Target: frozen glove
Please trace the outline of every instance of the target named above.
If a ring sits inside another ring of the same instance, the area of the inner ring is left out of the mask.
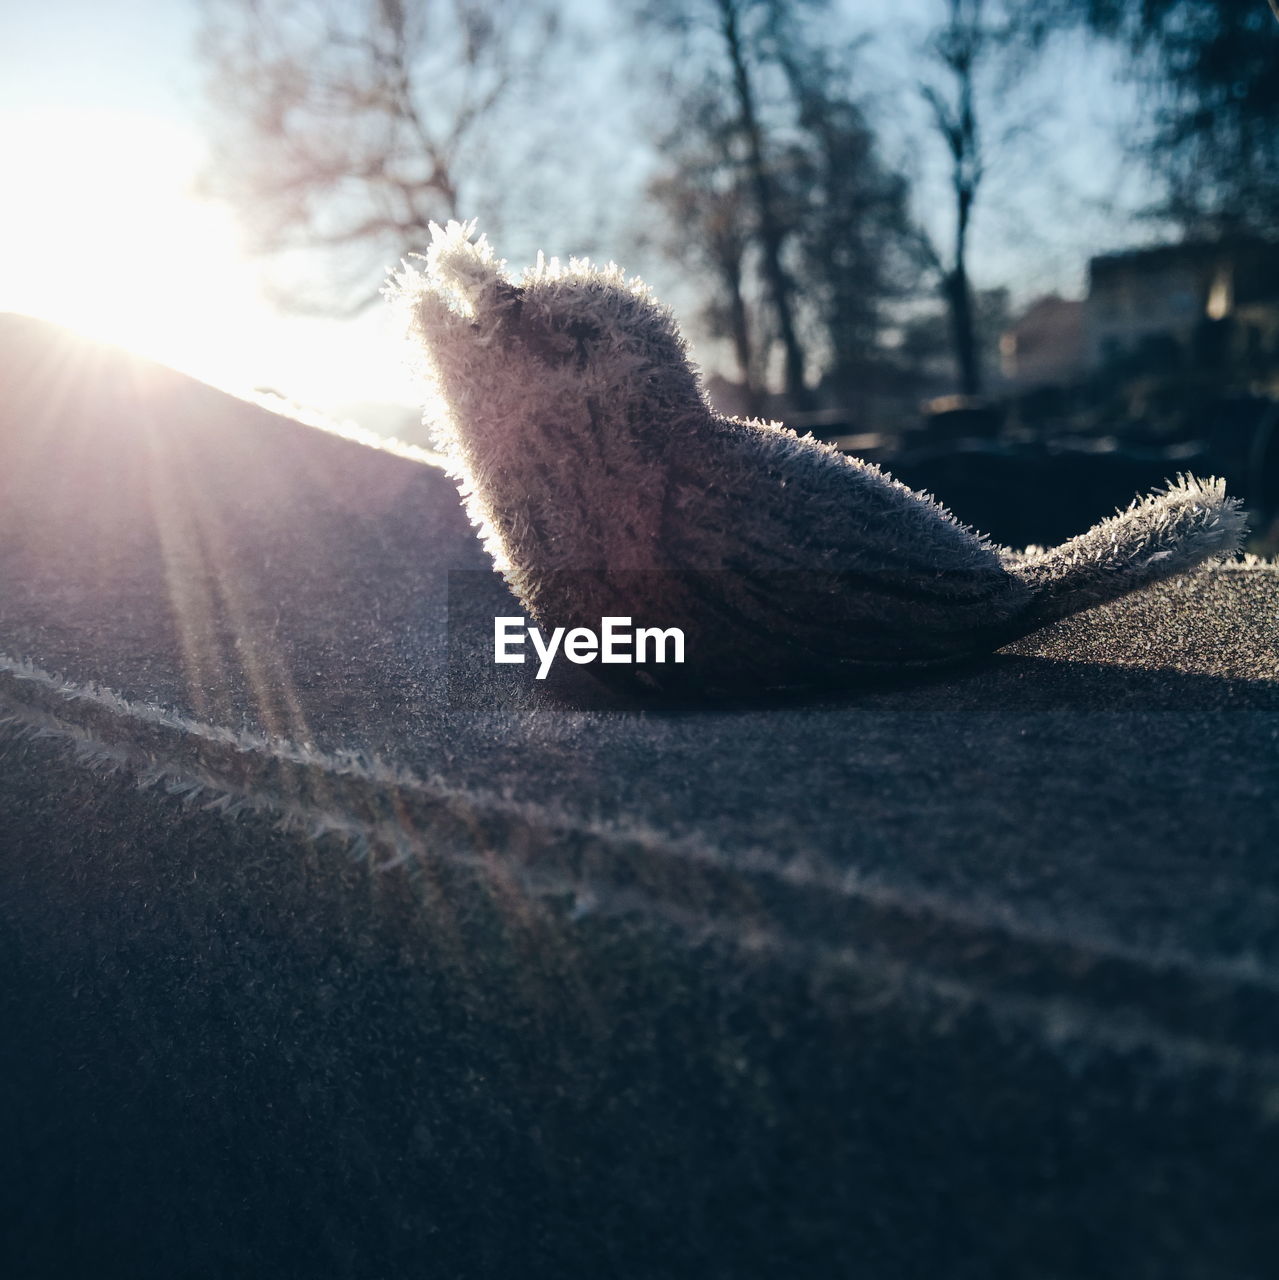
[[[597,625],[603,616],[625,614],[644,626],[681,627],[688,634],[685,682],[789,684],[860,667],[929,665],[987,652],[1043,625],[1237,551],[1244,529],[1243,515],[1220,481],[1185,478],[1055,549],[1018,554],[996,547],[926,495],[915,493],[875,467],[776,425],[725,418],[711,409],[671,312],[614,265],[539,263],[512,281],[474,226],[452,223],[435,236],[422,271],[407,264],[387,290],[400,306],[437,397],[427,413],[490,553],[529,613],[543,626]]]

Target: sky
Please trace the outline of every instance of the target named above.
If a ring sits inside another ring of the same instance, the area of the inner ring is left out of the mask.
[[[1148,175],[1137,170],[1115,140],[1133,128],[1138,115],[1137,91],[1126,77],[1120,51],[1073,33],[1058,40],[1026,74],[1005,86],[986,81],[979,103],[989,161],[972,228],[972,275],[978,287],[1008,285],[1015,304],[1023,305],[1049,291],[1082,298],[1090,257],[1161,237],[1167,229],[1136,219],[1135,212],[1152,197]],[[844,0],[843,8],[877,35],[866,52],[867,74],[882,93],[885,107],[877,119],[895,159],[915,176],[915,214],[944,243],[953,214],[950,201],[936,197],[945,188],[947,159],[928,121],[923,98],[911,89],[927,73],[918,53],[941,7],[939,0]]]
[[[372,430],[393,430],[415,397],[388,308],[377,306],[354,322],[287,315],[264,297],[261,265],[246,257],[231,209],[193,193],[206,156],[207,105],[196,47],[200,16],[196,0],[58,0],[18,7],[10,0],[0,21],[0,165],[8,192],[0,207],[0,309],[41,315],[125,345],[239,394],[264,386],[332,415],[355,417]],[[974,231],[973,275],[977,285],[1009,283],[1019,303],[1051,289],[1079,296],[1089,254],[1119,247],[1132,228],[1112,211],[1134,201],[1134,181],[1110,139],[1114,119],[1129,107],[1116,67],[1094,48],[1062,57],[1008,96],[1024,117],[1024,137],[994,169]],[[942,177],[940,154],[918,146],[920,100],[909,88],[918,42],[936,0],[846,0],[854,20],[881,30],[865,57],[868,90],[882,100],[887,146],[916,171],[926,194]],[[639,242],[621,215],[634,201],[645,167],[615,159],[580,178],[617,185],[611,213],[591,223],[590,251],[639,269],[674,306],[691,305],[697,289],[663,262],[623,256]],[[596,123],[620,157],[636,147],[620,117]],[[944,203],[924,196],[919,213],[945,236]],[[573,252],[577,243],[557,244],[549,227],[542,234],[548,254]],[[502,253],[534,252],[526,227]],[[611,76],[618,68],[600,65],[596,76]],[[582,223],[566,233],[580,241]]]
[[[50,0],[43,4],[8,5],[0,24],[0,171],[6,175],[6,199],[0,203],[0,310],[39,315],[134,349],[240,395],[265,386],[333,415],[358,406],[378,431],[396,416],[375,407],[412,405],[414,393],[389,316],[378,306],[355,323],[285,315],[263,296],[260,267],[243,255],[239,230],[230,208],[194,195],[194,183],[207,159],[202,70],[194,54],[199,21],[196,4],[175,0]]]

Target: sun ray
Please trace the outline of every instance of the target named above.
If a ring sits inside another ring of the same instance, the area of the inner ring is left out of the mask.
[[[193,134],[171,123],[128,113],[58,109],[6,112],[0,122],[0,166],[10,195],[0,208],[0,245],[4,246],[0,288],[0,307],[55,320],[89,336],[114,342],[218,385],[238,385],[250,376],[244,354],[250,351],[257,288],[255,272],[242,253],[239,234],[229,209],[195,195],[194,184],[204,162],[203,146]]]

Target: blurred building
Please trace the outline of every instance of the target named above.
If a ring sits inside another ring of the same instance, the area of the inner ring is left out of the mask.
[[[1091,260],[1089,293],[1084,309],[1088,365],[1098,369],[1126,357],[1146,355],[1172,365],[1212,353],[1230,362],[1266,366],[1279,362],[1279,244],[1253,240],[1169,245],[1098,257]]]
[[[1035,300],[1015,323],[1003,332],[1000,341],[1000,363],[1003,377],[1014,389],[1023,390],[1047,386],[1068,385],[1078,380],[1086,366],[1084,303],[1051,294]]]

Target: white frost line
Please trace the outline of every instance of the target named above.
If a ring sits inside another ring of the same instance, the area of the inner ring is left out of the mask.
[[[1152,1051],[1172,1066],[1279,1076],[1279,1058],[1168,1031],[1130,1011],[1110,1015],[1074,1001],[1004,993],[899,961],[862,954],[854,947],[791,939],[776,929],[720,917],[714,919],[654,899],[638,890],[596,886],[548,869],[496,866],[490,857],[451,850],[444,854],[449,861],[514,878],[533,896],[560,895],[574,899],[573,918],[642,916],[696,937],[721,939],[747,952],[766,952],[792,958],[809,967],[815,962],[872,976],[889,991],[917,990],[951,1007],[984,1009],[997,1023],[1020,1028],[1063,1057],[1077,1051],[1089,1056],[1100,1048],[1125,1055],[1140,1049]],[[245,810],[278,812],[277,829],[306,831],[313,839],[332,833],[341,835],[359,852],[367,854],[375,844],[400,848],[398,855],[374,866],[381,871],[405,862],[414,852],[404,830],[388,822],[374,823],[335,811],[231,787],[207,773],[152,763],[139,773],[139,787],[159,785],[189,807],[211,794],[200,807],[229,817]],[[0,717],[0,724],[16,724],[34,737],[65,740],[84,763],[116,770],[138,769],[138,762],[125,750],[94,738],[88,730],[39,711],[24,709],[29,715]],[[1255,1100],[1263,1109],[1272,1106],[1272,1092],[1264,1090]]]
[[[1279,557],[1267,559],[1250,553],[1243,553],[1237,558],[1225,561],[1215,567],[1219,569],[1230,571],[1238,571],[1242,570],[1251,571],[1279,572]]]
[[[245,395],[232,393],[235,397],[271,413],[376,450],[428,465],[440,471],[444,470],[444,460],[441,454],[391,436],[386,436],[364,427],[349,418],[340,420],[331,417],[316,408],[272,392],[253,391]]]
[[[1012,939],[1038,945],[1086,949],[1095,958],[1121,961],[1154,971],[1181,970],[1232,983],[1245,982],[1279,994],[1279,975],[1254,957],[1209,961],[1169,947],[1150,953],[1075,927],[1066,932],[1030,922],[1016,915],[1007,905],[977,897],[965,904],[925,891],[903,891],[866,881],[854,867],[840,868],[810,852],[785,860],[758,846],[742,846],[729,853],[689,836],[666,833],[646,824],[623,823],[578,816],[556,805],[518,800],[482,789],[452,786],[438,779],[424,780],[405,768],[353,751],[329,755],[310,745],[210,724],[153,703],[136,702],[95,684],[80,685],[45,671],[28,660],[14,659],[0,653],[0,672],[39,685],[69,700],[89,702],[116,715],[171,729],[250,754],[380,786],[394,787],[435,800],[453,800],[552,830],[576,831],[612,844],[630,843],[659,855],[724,871],[753,874],[914,916],[922,911],[963,928],[998,931]]]

